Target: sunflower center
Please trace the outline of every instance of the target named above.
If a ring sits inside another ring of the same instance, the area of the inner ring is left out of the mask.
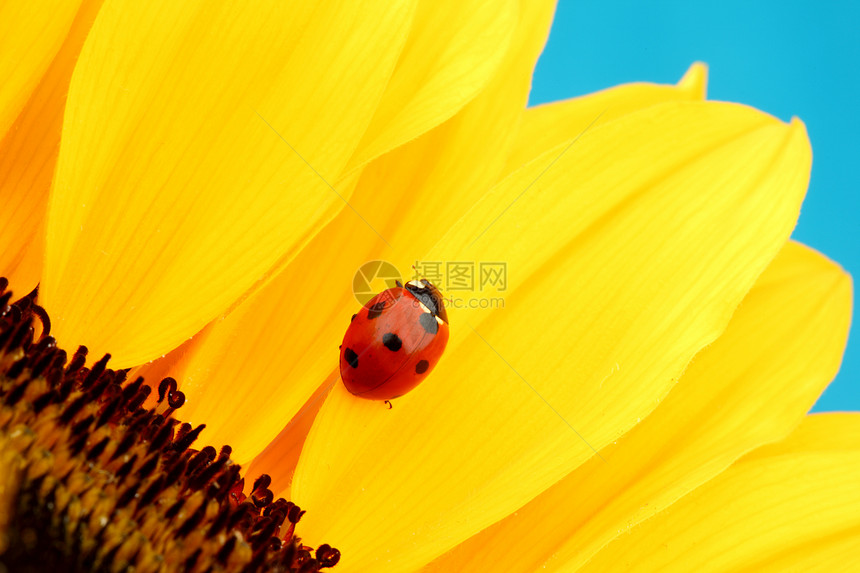
[[[205,426],[194,427],[173,417],[185,400],[170,377],[158,384],[158,405],[149,409],[142,407],[152,390],[142,378],[126,381],[128,371],[107,369],[109,354],[87,369],[87,348],[81,347],[69,358],[49,335],[50,325],[46,312],[37,305],[34,292],[12,304],[5,279],[0,279],[0,562],[9,571],[59,570],[68,571],[259,571],[315,571],[336,565],[341,553],[327,544],[314,549],[302,544],[294,529],[304,512],[286,499],[273,500],[269,475],[258,476],[246,496],[240,467],[231,461],[229,445],[217,451],[209,445],[197,451],[191,447]]]

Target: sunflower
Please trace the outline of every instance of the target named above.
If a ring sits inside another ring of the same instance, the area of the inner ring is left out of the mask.
[[[705,101],[706,68],[695,63],[677,85],[634,84],[526,110],[531,73],[553,18],[551,2],[175,3],[177,2],[12,2],[0,9],[0,161],[3,312],[0,557],[8,567],[38,555],[79,568],[312,570],[336,565],[339,570],[738,570],[831,569],[859,546],[860,419],[854,414],[805,415],[838,368],[850,321],[851,278],[824,256],[789,240],[808,182],[812,154],[804,127],[737,104]],[[507,275],[491,294],[503,305],[479,304],[487,292],[470,283],[451,295],[449,347],[431,378],[389,408],[349,394],[338,381],[337,346],[357,304],[349,287],[357,268],[372,260],[390,261],[401,270],[425,261],[448,265],[503,264]]]

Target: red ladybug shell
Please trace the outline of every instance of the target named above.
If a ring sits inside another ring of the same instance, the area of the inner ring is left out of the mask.
[[[449,335],[448,319],[441,294],[429,281],[423,279],[383,291],[370,300],[353,318],[345,334],[340,351],[340,373],[347,390],[357,396],[368,399],[388,400],[404,395],[420,383],[433,369],[444,351]]]

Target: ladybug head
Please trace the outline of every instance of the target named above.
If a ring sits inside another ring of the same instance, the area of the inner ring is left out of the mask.
[[[406,283],[405,288],[419,300],[422,304],[428,308],[433,315],[439,318],[446,323],[448,323],[447,313],[444,305],[443,298],[439,290],[431,283],[425,279],[413,280]]]

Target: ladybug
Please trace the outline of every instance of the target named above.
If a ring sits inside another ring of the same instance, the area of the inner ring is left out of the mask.
[[[397,280],[395,288],[388,289],[376,295],[353,316],[340,348],[340,373],[345,386],[349,392],[362,398],[386,401],[406,394],[428,376],[442,355],[449,337],[449,328],[447,314],[440,291],[426,279],[408,281],[405,286]]]

